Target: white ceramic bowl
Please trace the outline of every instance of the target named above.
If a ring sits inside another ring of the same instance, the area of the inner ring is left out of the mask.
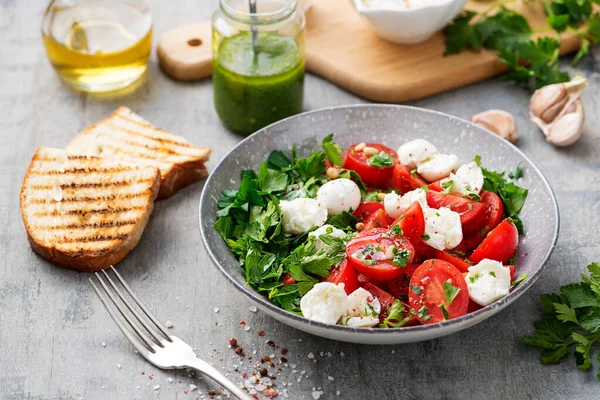
[[[558,235],[559,223],[558,207],[553,192],[540,170],[514,145],[494,134],[472,123],[440,112],[405,106],[383,105],[353,105],[313,111],[285,119],[260,130],[240,143],[221,160],[206,182],[200,202],[200,228],[205,249],[213,262],[227,279],[255,305],[268,315],[286,324],[315,335],[342,341],[367,344],[393,344],[423,341],[451,334],[472,326],[488,318],[508,306],[529,289],[539,277],[555,246]],[[297,143],[300,156],[306,156],[320,147],[321,139],[331,132],[335,132],[335,141],[343,147],[365,140],[384,143],[395,149],[408,140],[421,138],[431,141],[439,148],[457,155],[462,161],[472,159],[476,154],[480,155],[485,166],[493,170],[506,170],[520,163],[525,174],[518,183],[529,189],[529,195],[520,216],[527,232],[520,239],[515,266],[517,276],[526,272],[530,277],[505,297],[486,307],[458,318],[434,324],[385,329],[369,328],[357,328],[320,323],[280,309],[268,299],[246,285],[244,272],[232,252],[213,227],[218,209],[217,200],[223,190],[238,188],[241,169],[256,169],[268,156],[272,150],[288,151]]]
[[[423,42],[436,32],[444,28],[463,8],[467,0],[421,0],[433,2],[432,4],[406,9],[367,7],[362,0],[350,0],[356,10],[369,24],[381,38],[396,43],[405,44]]]

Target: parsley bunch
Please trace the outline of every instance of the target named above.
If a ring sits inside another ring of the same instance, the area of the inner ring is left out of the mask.
[[[534,336],[525,336],[520,340],[525,344],[543,349],[540,360],[542,364],[555,364],[574,350],[575,362],[581,370],[589,370],[592,366],[592,349],[594,345],[600,338],[600,263],[596,262],[586,266],[590,275],[582,274],[583,282],[573,283],[560,287],[560,293],[546,294],[541,294],[541,301],[543,312],[542,318],[534,322],[536,332]],[[600,353],[596,356],[600,362]],[[597,377],[600,381],[600,372]]]
[[[560,71],[558,62],[560,43],[559,34],[567,30],[575,31],[582,39],[582,46],[572,62],[577,62],[589,52],[589,46],[600,41],[600,14],[591,6],[599,0],[541,0],[547,16],[546,20],[550,30],[554,31],[555,37],[543,37],[534,41],[530,38],[534,32],[524,16],[504,6],[518,0],[503,0],[481,13],[465,10],[459,15],[445,28],[446,46],[445,55],[458,53],[465,49],[472,49],[479,52],[483,48],[497,50],[499,59],[511,68],[511,72],[503,78],[524,83],[533,82],[536,88],[569,80],[569,76],[566,72]]]

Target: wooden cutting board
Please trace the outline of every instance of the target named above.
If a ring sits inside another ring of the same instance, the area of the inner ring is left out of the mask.
[[[469,51],[446,57],[442,55],[445,49],[443,32],[438,33],[426,41],[418,44],[404,45],[394,44],[379,38],[354,10],[349,0],[317,0],[307,13],[306,36],[306,69],[356,94],[372,101],[395,103],[413,100],[446,91],[495,76],[506,71],[506,66],[496,58],[495,52],[484,50],[480,53]],[[211,75],[211,30],[210,21],[203,21],[198,23],[181,27],[165,33],[161,38],[157,49],[159,60],[165,72],[177,79],[187,80],[202,79]],[[527,17],[533,29],[541,29],[547,27],[543,10],[539,1],[526,6],[519,2],[517,9]],[[561,36],[561,55],[579,49],[580,41],[576,34],[566,33]],[[481,11],[489,7],[491,3],[470,1],[465,8]]]

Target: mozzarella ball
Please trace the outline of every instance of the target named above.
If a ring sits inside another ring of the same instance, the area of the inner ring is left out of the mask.
[[[344,212],[348,212],[352,210],[356,210],[359,206],[361,202],[361,195],[359,187],[350,179],[341,178],[339,179],[332,180],[326,183],[318,189],[316,198],[327,208],[328,215],[335,215]]]
[[[327,209],[319,200],[304,198],[299,198],[289,201],[284,200],[280,201],[280,206],[283,216],[283,232],[297,235],[306,232],[314,226],[321,227],[327,219]]]
[[[468,268],[468,272],[465,278],[468,287],[470,299],[482,306],[486,306],[494,302],[507,295],[510,289],[510,269],[504,266],[498,261],[488,259],[484,259],[474,266]]]
[[[460,164],[457,156],[452,154],[443,154],[437,153],[417,167],[417,171],[419,175],[429,182],[433,182],[446,177],[458,168]]]
[[[484,176],[481,167],[474,162],[469,162],[471,163],[462,165],[456,172],[450,174],[449,179],[453,181],[452,192],[456,192],[464,195],[468,195],[473,193],[478,194],[481,192],[484,182]]]
[[[379,325],[379,318],[370,316],[362,316],[358,317],[342,317],[342,324],[346,326],[358,328],[363,328],[374,327]]]
[[[348,303],[348,298],[344,290],[344,284],[337,285],[329,282],[322,282],[314,285],[312,289],[305,294],[301,299],[300,306],[303,316],[309,319],[320,322],[330,324],[336,324],[346,311]]]
[[[348,296],[347,315],[352,317],[369,316],[378,316],[381,310],[381,306],[379,300],[370,293],[370,292],[363,288],[358,288]]]
[[[315,230],[309,233],[309,237],[315,237],[315,246],[317,250],[325,250],[329,247],[320,239],[320,236],[325,235],[331,236],[342,239],[347,235],[343,230],[333,227],[332,225],[326,224]]]
[[[433,144],[423,139],[415,139],[400,146],[397,153],[400,162],[404,165],[410,168],[413,168],[430,158],[437,153],[437,150]]]
[[[384,196],[384,205],[386,213],[393,218],[397,218],[408,208],[415,202],[419,202],[422,208],[424,209],[428,207],[426,197],[426,192],[421,188],[408,192],[401,196],[394,193],[389,193]]]
[[[429,208],[424,210],[425,224],[425,234],[429,237],[426,243],[430,246],[438,250],[451,249],[459,245],[463,238],[462,227],[459,214],[447,208],[443,208],[437,209]]]

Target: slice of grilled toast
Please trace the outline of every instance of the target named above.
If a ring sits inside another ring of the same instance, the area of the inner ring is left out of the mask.
[[[155,166],[159,168],[161,175],[161,183],[158,198],[168,198],[185,186],[206,177],[208,173],[205,164],[209,157],[210,149],[193,145],[185,139],[158,128],[143,119],[125,106],[121,106],[108,118],[86,129],[73,139],[66,148],[68,154],[80,154],[91,155],[105,158],[109,157],[133,162],[145,166]]]
[[[80,271],[95,271],[106,268],[121,261],[138,243],[149,219],[160,184],[160,174],[157,168],[152,166],[140,166],[112,159],[105,159],[88,156],[72,156],[60,149],[41,147],[36,151],[24,178],[20,196],[20,208],[30,244],[35,252],[59,266]]]

